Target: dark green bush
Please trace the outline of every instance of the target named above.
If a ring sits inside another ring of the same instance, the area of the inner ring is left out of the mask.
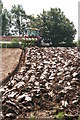
[[[21,47],[19,43],[7,43],[9,44],[2,43],[2,48],[20,48]]]
[[[1,44],[1,48],[7,48],[7,44],[3,43]]]
[[[2,43],[2,48],[20,48],[22,46],[19,44],[19,40],[17,38],[13,38],[11,43]]]
[[[18,43],[10,43],[12,44],[8,44],[7,47],[10,48],[8,47],[13,48],[20,48],[20,44]]]
[[[57,46],[64,47],[76,47],[76,44],[74,43],[70,44],[61,44]]]
[[[18,43],[19,41],[19,39],[17,38],[13,38],[12,41],[12,43]]]
[[[8,47],[15,48],[20,48],[19,40],[17,38],[13,38],[12,41],[11,46],[9,43]]]
[[[21,47],[23,49],[25,49],[27,47],[32,47],[36,46],[36,41],[34,40],[29,40],[25,41],[27,40],[22,40]]]

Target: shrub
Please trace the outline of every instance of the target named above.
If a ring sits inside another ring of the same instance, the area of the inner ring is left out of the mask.
[[[80,120],[80,116],[79,114],[78,120]]]
[[[19,39],[17,38],[13,38],[12,41],[12,43],[18,43],[19,41]]]
[[[23,49],[25,49],[27,47],[32,47],[36,46],[36,41],[34,40],[22,40],[21,47]]]
[[[18,43],[10,43],[12,44],[8,44],[7,47],[10,48],[8,47],[13,48],[20,48],[20,44]]]
[[[9,46],[7,47],[16,48],[20,48],[19,40],[17,38],[13,38],[12,41],[12,43],[7,45]]]
[[[7,44],[3,43],[1,44],[1,48],[7,48]]]
[[[7,43],[9,44],[2,43],[2,46],[0,47],[5,48],[20,48],[21,47],[19,43]]]
[[[56,116],[55,114],[55,118],[58,119],[62,120],[63,119],[65,115],[64,112],[59,112]]]

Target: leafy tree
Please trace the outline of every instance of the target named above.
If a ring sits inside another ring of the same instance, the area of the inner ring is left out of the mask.
[[[36,23],[36,17],[35,19],[34,15],[27,15],[28,22],[27,23],[27,27],[35,27]]]
[[[2,35],[7,35],[5,36],[11,35],[10,31],[11,25],[11,16],[10,12],[7,11],[7,9],[4,9],[2,13]]]
[[[1,0],[0,1],[0,16],[2,14],[3,4]]]
[[[0,36],[2,33],[2,14],[3,4],[1,0],[0,1]]]
[[[65,16],[63,12],[61,12],[61,9],[57,8],[50,8],[50,10],[48,11],[43,10],[43,13],[38,16],[37,19],[38,21],[36,25],[37,26],[40,28],[41,28],[41,32],[43,37],[46,43],[47,42],[52,42],[53,45],[56,46],[60,44],[66,43],[65,44],[67,45],[72,44],[73,41],[76,33],[76,28],[75,30],[73,22],[69,22],[71,21],[67,18]]]
[[[20,5],[16,5],[18,6],[15,5],[11,7],[13,8],[11,10],[12,18],[12,24],[14,27],[13,31],[16,35],[16,32],[19,36],[24,34],[24,30],[26,26],[27,17],[25,11],[24,11],[22,6]]]

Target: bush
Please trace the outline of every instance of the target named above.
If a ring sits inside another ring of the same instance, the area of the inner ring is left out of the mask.
[[[27,40],[22,40],[21,47],[23,49],[25,49],[27,47],[33,47],[37,45],[35,40],[29,40],[25,41]]]
[[[10,43],[12,44],[7,44],[7,47],[10,48],[20,48],[20,44],[18,43]]]
[[[18,43],[19,41],[19,39],[17,38],[13,38],[12,41],[12,43]]]
[[[34,40],[29,40],[25,41],[27,40],[22,40],[21,45],[18,40],[19,39],[14,38],[11,43],[6,43],[8,44],[2,43],[2,48],[20,48],[25,49],[27,47],[33,47],[37,45],[37,42]]]
[[[20,48],[19,40],[17,38],[13,38],[12,41],[11,45],[10,46],[10,47],[15,48]]]
[[[20,48],[21,47],[19,43],[15,42],[11,42],[13,43],[2,43],[2,46],[0,47],[5,48]]]
[[[73,41],[73,45],[74,43],[77,47],[78,45],[78,41]]]
[[[3,43],[1,44],[1,48],[7,48],[7,44]]]
[[[11,43],[2,43],[2,48],[20,48],[21,46],[19,43],[18,39],[17,38],[13,38]]]
[[[80,49],[80,40],[78,40],[78,46]]]
[[[59,112],[56,116],[55,114],[55,118],[61,120],[63,119],[65,115],[64,112]]]
[[[70,44],[61,44],[58,46],[63,47],[74,47],[78,46],[74,43]]]
[[[19,43],[7,43],[9,44],[2,43],[2,46],[0,47],[5,48],[20,48],[21,47]]]

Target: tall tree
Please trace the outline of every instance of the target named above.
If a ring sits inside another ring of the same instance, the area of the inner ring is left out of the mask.
[[[37,26],[38,24],[38,20],[35,16],[34,18],[34,15],[27,15],[27,21],[28,19],[27,27],[33,27],[34,28],[39,26]]]
[[[2,35],[7,35],[5,36],[11,35],[10,31],[11,25],[12,27],[11,22],[11,15],[9,11],[6,10],[8,9],[4,9],[2,13]]]
[[[22,5],[16,5],[18,6],[15,5],[11,7],[13,8],[11,10],[12,16],[12,25],[14,26],[14,30],[12,30],[20,36],[21,35],[23,35],[24,31],[24,30],[26,26],[27,17],[25,11],[23,9]]]
[[[65,16],[63,12],[61,12],[61,9],[57,8],[50,8],[50,10],[48,11],[43,10],[43,13],[41,14],[37,17],[38,21],[36,25],[37,27],[38,25],[41,29],[41,32],[43,37],[45,40],[45,42],[52,42],[53,45],[59,45],[60,43],[63,44],[63,43],[68,44],[72,44],[73,41],[76,33],[76,30],[72,21],[71,23],[70,20],[67,18]]]
[[[1,0],[0,1],[0,35],[2,35],[2,14],[3,4]]]

